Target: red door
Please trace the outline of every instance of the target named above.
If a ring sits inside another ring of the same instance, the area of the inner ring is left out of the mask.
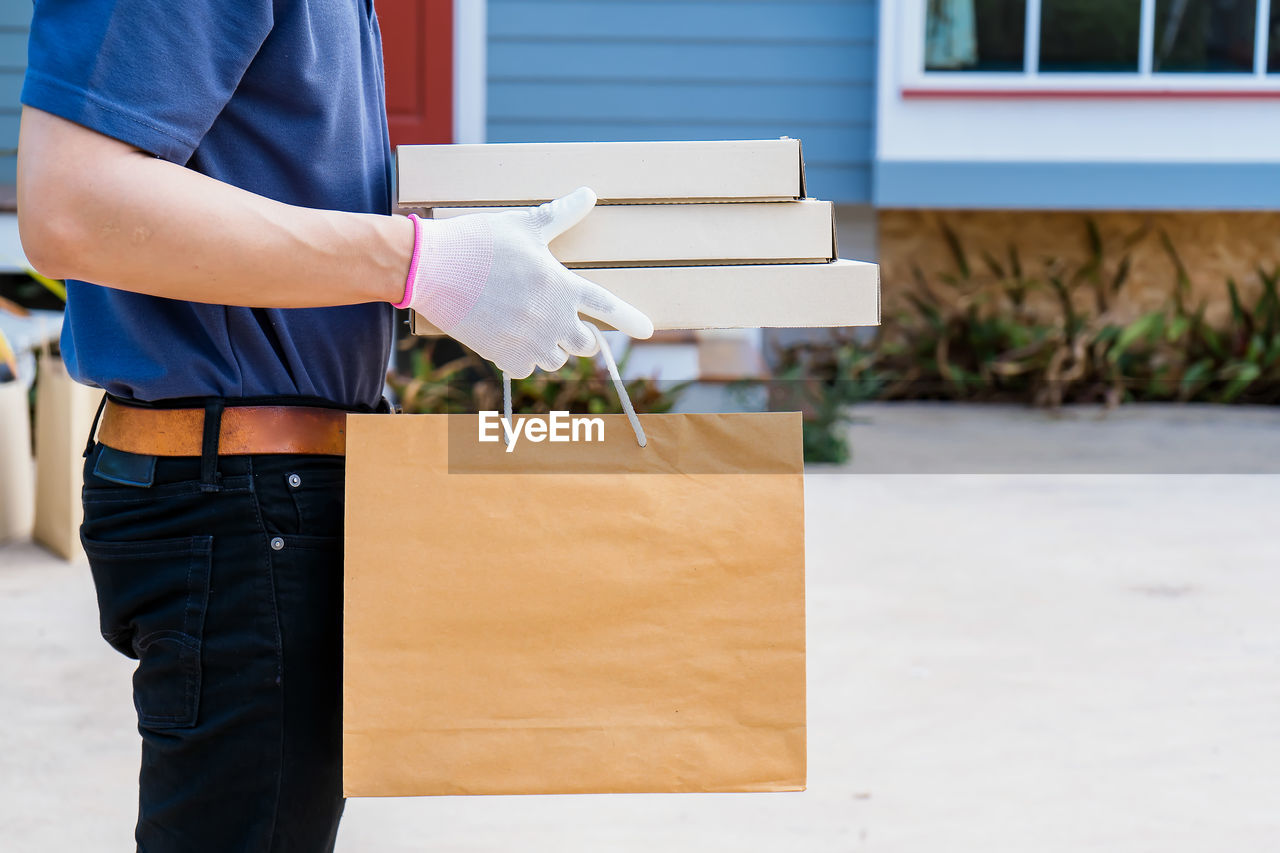
[[[453,0],[376,0],[376,10],[383,42],[388,120],[392,146],[407,144],[447,143],[453,142]]]

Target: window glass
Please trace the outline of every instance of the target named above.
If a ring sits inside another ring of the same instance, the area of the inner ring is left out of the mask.
[[[1022,71],[1024,67],[1024,49],[1026,10],[1026,0],[927,0],[925,67],[931,71],[963,70],[972,71]]]
[[[1153,71],[1226,72],[1250,72],[1253,68],[1257,0],[1157,0],[1154,32]]]
[[[1040,70],[1046,72],[1095,72],[1138,71],[1141,0],[1041,0]]]
[[[1268,71],[1272,73],[1280,73],[1280,2],[1273,0],[1270,9],[1270,28],[1268,58]]]

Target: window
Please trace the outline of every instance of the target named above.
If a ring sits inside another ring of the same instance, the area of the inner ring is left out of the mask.
[[[1158,0],[1155,7],[1153,71],[1206,72],[1251,72],[1254,66],[1255,30],[1258,0]]]
[[[1135,72],[1139,70],[1139,39],[1141,0],[1041,0],[1039,70],[1043,72],[1111,72],[1120,71]]]
[[[923,62],[915,65],[931,81],[961,80],[983,72],[983,79],[1014,85],[1033,77],[1045,86],[1074,79],[1103,87],[1120,84],[1125,78],[1159,86],[1212,86],[1214,80],[1280,89],[1280,0],[918,0],[908,20],[923,13],[923,53]]]
[[[1280,2],[1272,2],[1270,6],[1269,46],[1269,57],[1267,65],[1267,70],[1272,73],[1280,73]]]
[[[926,69],[935,70],[1020,71],[1024,66],[1024,52],[1027,0],[928,0],[926,43]]]

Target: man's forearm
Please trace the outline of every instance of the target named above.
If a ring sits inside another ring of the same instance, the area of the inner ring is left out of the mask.
[[[120,142],[41,111],[24,108],[20,141],[18,193],[22,239],[29,258],[39,271],[58,278],[74,278],[126,290],[182,300],[259,307],[317,307],[377,301],[400,301],[413,244],[413,226],[406,218],[309,209],[278,203],[149,155]]]

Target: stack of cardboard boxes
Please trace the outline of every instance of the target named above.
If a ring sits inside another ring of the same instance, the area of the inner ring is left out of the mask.
[[[588,185],[596,192],[601,204],[580,224],[550,244],[552,253],[564,264],[645,312],[659,330],[876,325],[880,316],[878,267],[874,264],[838,259],[832,203],[807,198],[800,141],[785,139],[753,141],[568,143],[400,146],[397,153],[400,207],[430,209],[434,218],[442,219],[487,209],[536,205]],[[440,331],[421,317],[414,317],[414,332],[437,335]]]

